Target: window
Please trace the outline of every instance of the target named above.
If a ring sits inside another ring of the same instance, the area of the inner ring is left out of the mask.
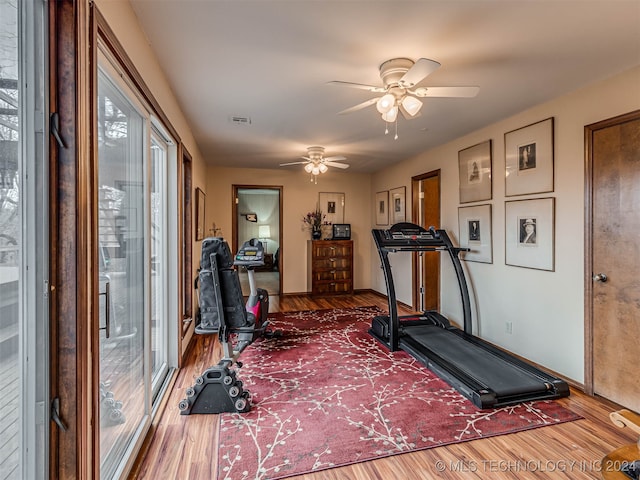
[[[46,246],[47,231],[45,227],[46,177],[44,133],[36,126],[44,124],[44,85],[43,2],[0,0],[0,370],[0,413],[0,462],[3,479],[47,478],[47,467],[48,411],[48,343],[45,289],[47,263]]]

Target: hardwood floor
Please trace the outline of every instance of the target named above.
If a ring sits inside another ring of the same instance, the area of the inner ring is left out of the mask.
[[[601,479],[601,459],[612,450],[637,441],[637,436],[612,424],[607,415],[620,407],[605,400],[587,396],[573,388],[570,398],[558,400],[564,406],[582,416],[583,420],[517,433],[414,452],[294,477],[298,480],[392,480],[396,479],[411,480],[440,478],[449,479],[537,479],[542,478],[565,479]],[[178,375],[161,418],[153,429],[144,458],[139,461],[130,479],[175,479],[212,480],[216,478],[217,447],[219,435],[217,415],[199,415],[181,416],[177,407],[186,389],[204,369],[217,362],[219,347],[212,337],[197,337],[183,368]],[[329,297],[287,296],[270,298],[270,312],[376,305],[387,311],[386,299],[371,292],[351,296]]]
[[[254,272],[256,283],[259,289],[260,288],[266,289],[270,296],[277,296],[280,288],[280,275],[278,271],[260,271],[258,272]],[[249,295],[250,290],[248,278],[248,274],[244,271],[240,270],[238,274],[240,281],[242,291],[245,296]]]

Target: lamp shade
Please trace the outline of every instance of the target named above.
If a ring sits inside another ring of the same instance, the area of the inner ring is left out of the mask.
[[[388,93],[380,98],[377,102],[376,106],[378,111],[383,114],[388,112],[394,107],[395,103],[395,95]]]
[[[407,94],[402,101],[402,105],[409,115],[414,116],[418,113],[422,106],[422,102],[416,98]]]
[[[382,114],[382,117],[384,121],[391,123],[395,121],[397,117],[398,111],[398,107],[393,106],[395,107],[391,108],[388,112]]]
[[[260,225],[258,228],[258,234],[259,238],[270,238],[270,226],[268,225]]]

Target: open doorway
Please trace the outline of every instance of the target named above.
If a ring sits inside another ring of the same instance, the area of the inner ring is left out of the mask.
[[[414,283],[419,288],[414,288],[413,304],[414,308],[424,311],[429,310],[439,310],[440,252],[415,252],[412,266]],[[415,223],[427,229],[431,227],[440,228],[440,169],[431,172],[412,177],[412,217]]]
[[[269,295],[280,295],[282,288],[282,228],[281,224],[282,212],[282,186],[265,186],[233,185],[234,203],[233,201],[232,251],[237,252],[239,248],[245,241],[256,238],[261,241],[265,250],[265,266],[255,269],[255,277],[257,286],[268,291]],[[241,268],[238,272],[244,296],[249,294],[249,290],[246,270]]]

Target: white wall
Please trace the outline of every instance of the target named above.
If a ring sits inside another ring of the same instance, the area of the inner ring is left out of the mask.
[[[352,239],[354,243],[354,289],[369,288],[371,276],[370,264],[371,252],[371,225],[369,220],[371,175],[330,170],[318,177],[317,184],[310,182],[310,176],[301,168],[293,170],[283,169],[253,169],[209,167],[207,176],[206,219],[207,232],[214,222],[222,230],[223,236],[230,239],[232,234],[232,185],[275,186],[283,186],[282,200],[283,204],[282,224],[283,232],[281,242],[283,293],[304,293],[312,290],[307,280],[307,242],[310,238],[310,232],[303,227],[302,219],[305,214],[314,210],[319,200],[319,192],[333,192],[344,193],[345,197],[344,222],[352,225]]]
[[[640,66],[632,70],[531,109],[477,131],[377,173],[372,178],[372,202],[376,192],[405,185],[409,193],[413,176],[441,168],[442,201],[441,224],[457,242],[458,232],[459,185],[458,176],[458,151],[489,139],[493,139],[493,198],[491,202],[493,213],[493,264],[464,262],[473,296],[478,300],[474,308],[474,331],[484,338],[580,383],[584,381],[584,210],[585,203],[584,178],[585,153],[584,148],[584,126],[640,108]],[[504,133],[551,117],[555,118],[555,191],[546,194],[505,197],[504,178]],[[555,197],[555,272],[543,271],[505,265],[505,200]],[[453,270],[448,259],[442,258],[441,312],[460,324],[462,319],[460,299]],[[410,260],[396,258],[393,263],[398,300],[411,304],[412,291]],[[384,281],[380,270],[372,268],[372,288],[385,293]],[[506,334],[506,321],[513,322],[513,334]],[[378,262],[376,250],[372,248],[372,266]]]

